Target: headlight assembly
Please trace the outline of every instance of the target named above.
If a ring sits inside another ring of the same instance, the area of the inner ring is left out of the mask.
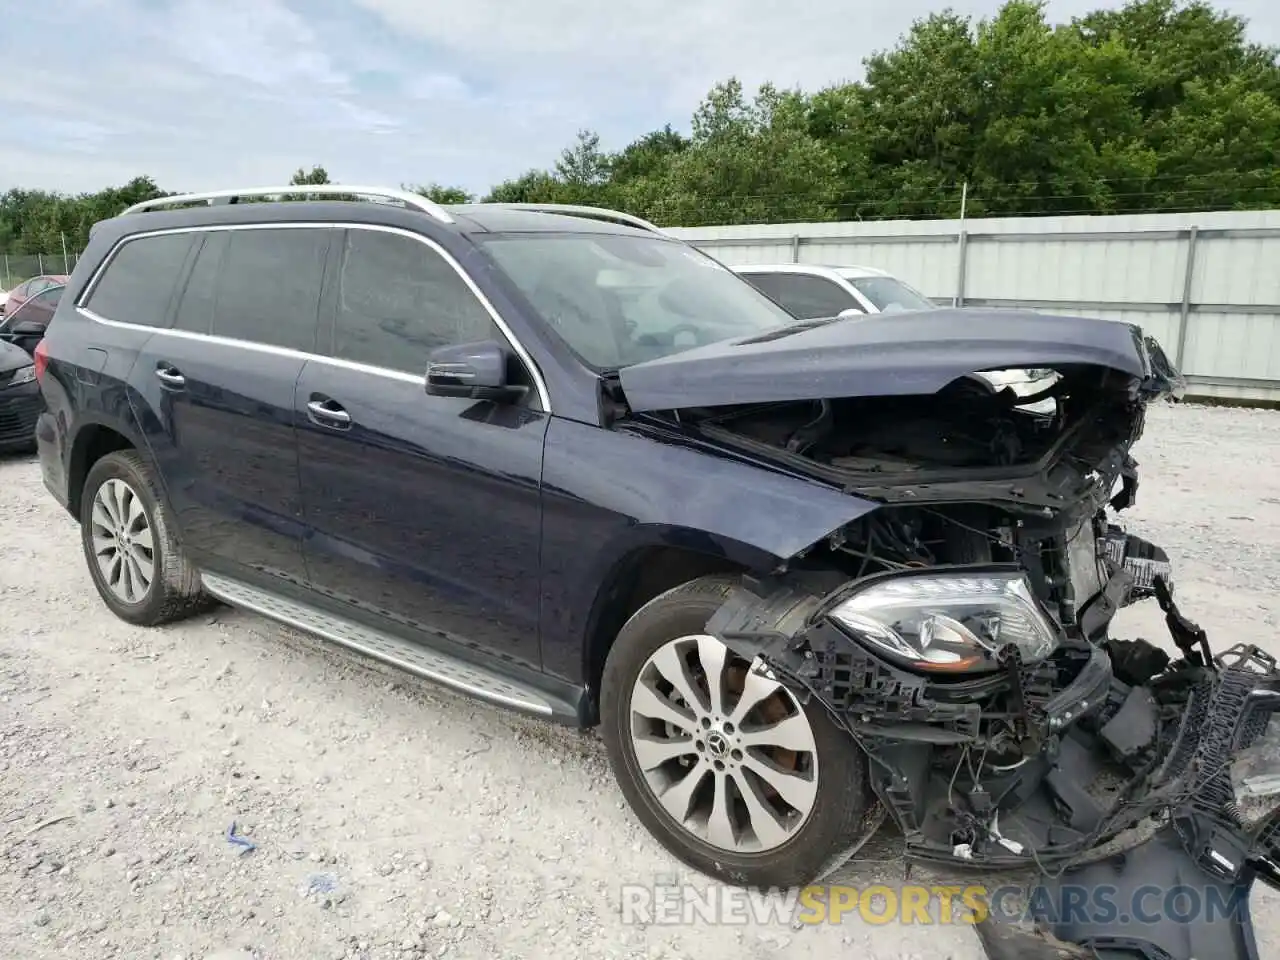
[[[28,365],[18,369],[9,380],[8,386],[15,386],[34,381],[36,378],[34,365]]]
[[[1000,649],[1012,643],[1019,651],[1024,662],[1041,661],[1058,646],[1058,631],[1041,609],[1024,574],[1009,572],[919,573],[905,574],[874,582],[843,600],[827,613],[835,622],[896,660],[922,671],[956,673],[992,671],[998,668],[996,656]]]

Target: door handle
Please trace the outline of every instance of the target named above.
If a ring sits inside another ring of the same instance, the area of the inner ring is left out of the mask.
[[[309,418],[314,422],[323,426],[339,429],[346,429],[350,427],[352,420],[350,414],[335,401],[329,399],[309,400],[307,407]]]
[[[171,366],[160,364],[155,371],[156,376],[164,386],[175,389],[180,389],[185,387],[185,377],[176,369]]]

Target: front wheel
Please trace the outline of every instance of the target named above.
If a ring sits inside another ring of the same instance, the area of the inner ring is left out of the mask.
[[[726,599],[734,581],[725,577],[707,577],[674,588],[643,607],[625,624],[607,658],[602,687],[602,732],[620,788],[643,823],[672,854],[695,869],[734,884],[761,888],[798,886],[816,880],[843,860],[866,828],[866,758],[816,703],[802,704],[785,685],[749,670],[751,663],[705,632],[706,623]]]

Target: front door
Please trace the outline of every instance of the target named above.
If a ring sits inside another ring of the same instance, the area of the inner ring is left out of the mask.
[[[351,227],[341,239],[341,250],[331,259],[330,340],[320,349],[332,359],[308,361],[297,383],[296,404],[300,477],[308,527],[305,555],[311,582],[354,615],[429,643],[446,642],[540,667],[539,612],[540,481],[547,416],[535,406],[427,396],[423,377],[431,349],[441,345],[491,339],[506,342],[484,306],[437,248],[412,235]]]

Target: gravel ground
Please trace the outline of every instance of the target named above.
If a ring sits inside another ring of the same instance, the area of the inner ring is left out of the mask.
[[[520,719],[331,651],[308,638],[228,608],[162,630],[137,629],[111,617],[94,592],[80,553],[76,528],[42,488],[34,461],[11,458],[0,464],[0,808],[0,956],[33,960],[61,957],[409,960],[418,957],[867,958],[976,960],[981,954],[970,929],[914,925],[871,926],[855,918],[837,926],[633,926],[619,916],[620,886],[686,876],[625,809],[597,738]],[[1138,453],[1144,482],[1129,526],[1167,547],[1176,560],[1183,608],[1208,627],[1217,644],[1252,640],[1279,652],[1275,598],[1280,584],[1280,413],[1196,407],[1155,409]],[[839,879],[852,883],[901,882],[904,871],[887,836]],[[1255,904],[1263,954],[1280,949],[1280,899],[1257,892]],[[1162,636],[1158,610],[1137,607],[1124,613],[1130,634]],[[246,854],[226,837],[231,823],[258,846]]]

